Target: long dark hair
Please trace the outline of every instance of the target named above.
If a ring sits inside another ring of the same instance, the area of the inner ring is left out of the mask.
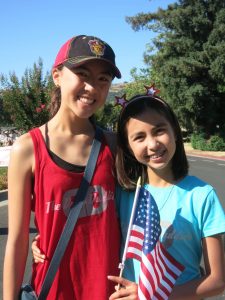
[[[50,118],[53,118],[55,116],[59,109],[61,105],[61,90],[60,86],[55,86],[52,91],[51,94],[51,100],[48,107],[49,109]],[[58,71],[61,71],[63,69],[63,65],[62,64],[57,67]]]
[[[172,169],[174,180],[180,179],[187,175],[188,171],[188,163],[184,147],[181,129],[176,116],[170,106],[165,101],[160,98],[155,96],[139,95],[133,97],[123,109],[119,117],[117,129],[117,146],[116,169],[118,181],[120,185],[127,189],[133,189],[136,187],[136,183],[139,176],[142,176],[142,180],[147,183],[147,167],[137,161],[129,149],[127,136],[126,125],[130,118],[135,117],[149,109],[154,110],[161,115],[163,115],[172,127],[176,138],[176,148],[175,153],[172,159]]]
[[[50,119],[51,118],[53,118],[55,116],[59,109],[61,104],[61,91],[60,87],[54,87],[54,88],[51,94],[51,100],[49,106]]]

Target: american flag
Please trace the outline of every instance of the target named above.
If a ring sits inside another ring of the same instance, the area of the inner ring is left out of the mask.
[[[168,299],[176,280],[185,268],[173,258],[167,251],[159,240],[161,232],[160,217],[157,205],[150,192],[143,188],[141,188],[139,194],[138,201],[131,230],[126,257],[127,258],[134,258],[140,261],[141,265],[138,288],[138,296],[140,300],[155,300]]]

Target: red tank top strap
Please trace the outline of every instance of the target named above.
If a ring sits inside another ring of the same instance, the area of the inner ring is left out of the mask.
[[[34,128],[30,130],[29,133],[31,136],[34,146],[35,164],[35,169],[37,170],[39,166],[40,161],[43,159],[43,154],[46,155],[47,153],[46,145],[43,137],[41,132],[39,128]]]

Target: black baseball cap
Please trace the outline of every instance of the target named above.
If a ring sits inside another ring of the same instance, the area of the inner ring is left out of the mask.
[[[115,63],[115,54],[111,47],[107,43],[100,39],[93,36],[79,35],[74,37],[73,37],[66,42],[60,49],[56,57],[53,67],[57,67],[60,65],[64,65],[70,69],[77,67],[89,61],[94,60],[99,60],[104,61],[109,64],[113,75],[117,77],[117,78],[121,78],[121,74]]]

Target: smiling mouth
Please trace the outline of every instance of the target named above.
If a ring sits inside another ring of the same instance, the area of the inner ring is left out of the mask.
[[[85,104],[90,105],[94,103],[95,101],[96,100],[84,97],[78,97],[78,100]]]
[[[156,153],[152,155],[150,155],[148,156],[150,160],[155,160],[160,158],[165,154],[166,150],[162,150],[162,151]]]

